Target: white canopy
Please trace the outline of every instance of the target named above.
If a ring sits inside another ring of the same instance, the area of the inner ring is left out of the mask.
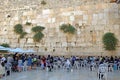
[[[0,50],[4,50],[8,51],[12,49],[10,48],[0,48]]]
[[[29,53],[34,53],[37,52],[31,49],[28,50],[24,52]]]
[[[2,49],[6,47],[0,46],[0,49]]]
[[[17,48],[9,50],[9,52],[17,52],[24,53],[25,51],[20,48]]]

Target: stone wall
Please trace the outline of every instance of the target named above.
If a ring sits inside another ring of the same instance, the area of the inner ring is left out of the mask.
[[[25,49],[29,49],[31,48],[35,50],[41,54],[50,54],[58,55],[62,54],[67,55],[71,54],[82,55],[100,55],[106,53],[103,48],[102,40],[102,36],[107,32],[113,32],[119,40],[120,42],[120,35],[119,37],[120,31],[120,5],[115,3],[109,3],[109,0],[93,0],[90,2],[87,0],[54,0],[44,0],[48,3],[44,6],[40,4],[40,0],[6,0],[1,3],[3,5],[1,6],[0,7],[0,39],[1,43],[9,43],[12,48],[19,47]],[[34,34],[31,30],[32,26],[33,27],[37,25],[43,26],[46,28],[43,32],[45,36],[41,42],[39,43],[35,43],[32,38]],[[59,26],[64,23],[69,23],[73,25],[74,25],[77,30],[77,32],[75,35],[68,37],[62,32],[59,30]],[[14,25],[18,24],[18,23],[22,24],[24,29],[28,34],[24,38],[19,40],[18,38],[19,36],[13,32]],[[118,47],[116,54],[120,55],[120,48]],[[26,22],[30,22],[33,24],[29,26],[25,24]]]

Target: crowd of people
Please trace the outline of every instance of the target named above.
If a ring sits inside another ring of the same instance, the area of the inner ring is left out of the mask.
[[[20,54],[16,53],[13,55],[8,54],[6,57],[4,55],[0,55],[0,78],[2,78],[5,74],[10,75],[12,71],[13,72],[19,72],[24,71],[31,70],[39,68],[43,70],[50,71],[52,71],[58,69],[64,69],[68,71],[73,71],[74,69],[78,69],[85,68],[91,71],[96,70],[100,71],[99,72],[99,74],[103,72],[105,72],[105,69],[109,72],[111,72],[115,70],[120,70],[120,57],[114,56],[116,57],[100,56],[73,56],[69,57],[59,56],[50,56],[52,55],[43,56],[32,54]],[[105,67],[102,67],[103,66]]]

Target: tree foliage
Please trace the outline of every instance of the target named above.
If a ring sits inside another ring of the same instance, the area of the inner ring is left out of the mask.
[[[11,47],[8,45],[10,44],[4,43],[2,44],[1,45],[1,46],[5,47],[9,47],[7,48]]]
[[[43,0],[41,2],[42,5],[46,5],[47,3]]]
[[[103,40],[104,47],[105,49],[110,51],[115,50],[116,50],[116,46],[118,42],[118,40],[115,36],[114,33],[109,32],[105,34],[104,35],[102,40]]]
[[[19,38],[24,38],[24,36],[28,33],[23,31],[23,26],[20,24],[16,24],[14,27],[14,32],[20,35]]]
[[[63,24],[60,26],[60,30],[61,30],[65,33],[74,34],[76,31],[76,29],[74,28],[75,27],[70,24]]]
[[[31,25],[33,23],[29,22],[26,22],[26,25]]]
[[[14,27],[14,32],[18,33],[16,34],[21,34],[23,31],[23,26],[20,24],[16,24]]]
[[[44,36],[45,35],[41,32],[36,33],[33,37],[33,38],[35,42],[39,42]]]
[[[5,43],[4,43],[0,45],[1,46],[8,48],[10,47],[9,44]],[[0,50],[1,53],[5,53],[9,51],[4,50]]]
[[[40,42],[40,41],[44,36],[44,34],[42,32],[45,28],[41,26],[36,26],[31,29],[35,34],[33,37],[33,40],[36,42]]]
[[[20,34],[20,38],[24,38],[24,37],[27,33],[28,32],[23,32]]]
[[[32,28],[32,31],[36,33],[36,32],[40,32],[44,30],[45,28],[41,26],[36,26]]]

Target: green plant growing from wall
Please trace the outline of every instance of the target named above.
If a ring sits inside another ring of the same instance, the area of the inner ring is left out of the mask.
[[[8,45],[10,44],[4,43],[0,45],[7,48],[11,47]]]
[[[28,32],[23,32],[20,34],[20,38],[24,38],[24,37],[27,33]]]
[[[14,26],[14,32],[18,34],[21,34],[23,31],[23,26],[20,24],[18,24]]]
[[[45,47],[45,51],[47,51],[47,47]]]
[[[26,25],[30,26],[32,23],[30,22],[26,22]]]
[[[102,41],[104,45],[105,50],[112,51],[116,50],[116,47],[118,43],[118,39],[115,37],[114,33],[109,32],[105,34],[104,33],[102,40]]]
[[[42,5],[46,5],[47,3],[43,0],[41,2]]]
[[[20,35],[19,38],[24,38],[24,37],[27,33],[23,31],[23,26],[20,24],[16,24],[14,27],[14,32]]]
[[[64,32],[66,35],[66,39],[68,45],[68,41],[72,36],[73,35],[76,33],[76,28],[70,24],[63,24],[60,26],[60,30]],[[66,50],[69,50],[67,45]]]
[[[75,34],[76,30],[71,24],[63,24],[60,26],[60,30],[61,30],[65,33],[71,34]]]
[[[44,36],[45,35],[41,32],[36,33],[33,37],[33,38],[35,42],[39,42]]]
[[[4,48],[9,48],[10,47],[9,44],[5,43],[1,44],[0,46],[6,47]],[[6,53],[8,51],[4,50],[0,50],[1,53]]]
[[[41,26],[36,26],[32,28],[32,31],[36,33],[39,32],[43,31],[45,28]]]
[[[41,26],[36,26],[32,28],[32,31],[36,34],[33,36],[33,40],[36,42],[39,42],[41,40],[43,40],[41,39],[45,36],[44,35],[42,32],[45,28]]]

